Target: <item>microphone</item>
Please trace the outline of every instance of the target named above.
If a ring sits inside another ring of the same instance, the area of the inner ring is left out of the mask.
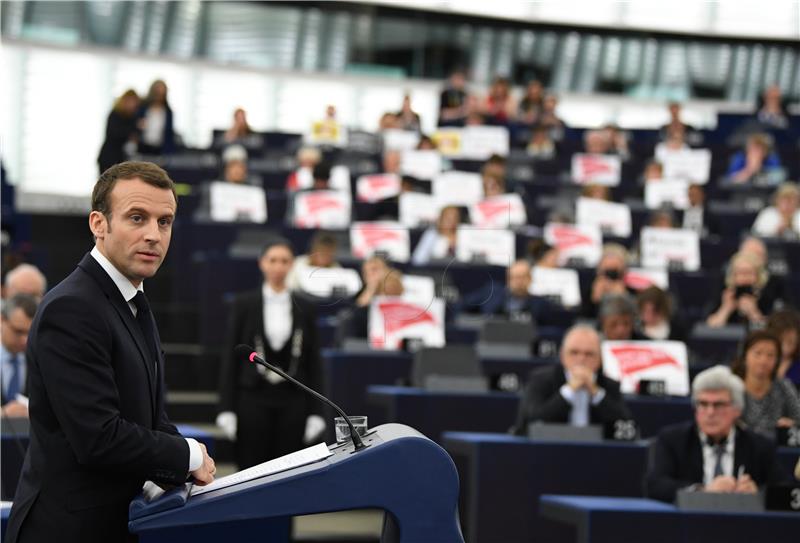
[[[252,347],[244,344],[240,344],[235,347],[234,352],[237,357],[261,365],[277,374],[331,407],[346,421],[350,429],[350,433],[351,439],[354,445],[355,451],[359,451],[370,446],[364,444],[360,436],[355,429],[349,418],[342,409],[333,402],[324,396],[290,376],[281,369],[267,362],[258,355]]]

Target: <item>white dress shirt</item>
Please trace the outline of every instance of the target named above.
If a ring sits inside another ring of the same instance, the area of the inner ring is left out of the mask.
[[[106,272],[115,284],[119,290],[131,310],[133,315],[136,316],[137,310],[132,300],[140,290],[143,292],[143,281],[137,289],[95,246],[91,252],[91,255]],[[190,438],[185,438],[190,450],[189,469],[190,472],[200,468],[203,462],[203,455],[198,442]]]
[[[714,446],[708,444],[708,437],[703,432],[699,432],[699,437],[702,445],[703,461],[703,471],[704,477],[703,481],[704,485],[709,485],[714,478],[714,472],[717,460],[716,449]],[[736,477],[734,470],[735,428],[732,427],[726,442],[721,464],[723,475]]]
[[[265,336],[271,348],[275,351],[279,351],[286,343],[291,335],[293,322],[292,317],[292,303],[289,289],[287,288],[280,292],[275,292],[266,282],[262,288],[264,304],[263,309],[264,330]]]

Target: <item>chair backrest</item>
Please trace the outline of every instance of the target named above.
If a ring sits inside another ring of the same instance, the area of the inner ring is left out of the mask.
[[[518,344],[530,345],[536,338],[536,330],[535,323],[531,322],[522,322],[503,320],[487,320],[483,325],[480,332],[479,340],[483,343]]]
[[[468,345],[450,345],[441,348],[425,347],[415,353],[412,371],[412,382],[413,386],[425,387],[426,379],[431,376],[478,377],[482,377],[482,369],[476,353],[473,347]]]

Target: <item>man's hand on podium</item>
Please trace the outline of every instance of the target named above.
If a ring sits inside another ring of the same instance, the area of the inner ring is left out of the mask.
[[[318,415],[311,415],[307,417],[303,441],[305,444],[309,444],[313,441],[320,437],[320,435],[326,430],[326,424],[323,418]]]
[[[195,480],[195,484],[202,486],[213,482],[216,471],[214,460],[208,455],[206,447],[201,443],[199,443],[203,456],[203,462],[199,468],[191,472],[191,474]]]
[[[216,424],[223,432],[229,440],[235,440],[237,432],[237,416],[234,412],[226,411],[218,414],[216,420]]]

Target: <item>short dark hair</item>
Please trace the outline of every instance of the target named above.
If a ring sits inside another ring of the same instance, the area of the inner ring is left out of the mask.
[[[640,291],[637,297],[638,305],[640,309],[644,304],[649,303],[653,304],[655,311],[660,314],[670,318],[672,313],[672,301],[668,293],[656,286],[651,286],[641,291]]]
[[[29,294],[19,293],[4,301],[1,312],[3,318],[9,318],[12,313],[18,309],[21,309],[28,318],[32,319],[37,311],[38,305],[37,298]]]
[[[310,247],[312,248],[321,246],[330,248],[334,250],[338,249],[338,240],[335,235],[329,232],[319,231],[313,235],[310,243]]]
[[[771,376],[771,380],[775,380],[780,362],[781,358],[781,341],[775,334],[767,330],[758,330],[749,333],[745,340],[738,356],[732,366],[732,372],[744,380],[746,376],[746,360],[747,352],[757,343],[763,341],[768,341],[773,343],[776,349],[776,361]]]
[[[95,184],[92,194],[91,207],[92,211],[98,211],[107,217],[111,216],[111,194],[117,181],[137,178],[152,186],[162,189],[167,189],[172,192],[177,207],[177,196],[174,183],[165,170],[151,162],[127,161],[112,166],[103,172]]]
[[[265,242],[260,253],[260,257],[263,257],[268,251],[274,247],[286,247],[294,257],[295,252],[293,247],[290,242],[286,239],[281,237],[277,237],[272,237]]]
[[[607,317],[621,315],[628,315],[635,319],[637,313],[637,309],[630,296],[626,294],[606,294],[601,300],[598,312],[598,320],[602,322]]]
[[[780,339],[785,332],[793,330],[798,334],[798,338],[800,341],[800,312],[790,309],[784,309],[772,313],[768,318],[766,325],[766,330],[772,333]],[[795,359],[800,353],[800,342],[799,340],[794,353],[787,353]],[[787,355],[786,352],[781,354]]]

